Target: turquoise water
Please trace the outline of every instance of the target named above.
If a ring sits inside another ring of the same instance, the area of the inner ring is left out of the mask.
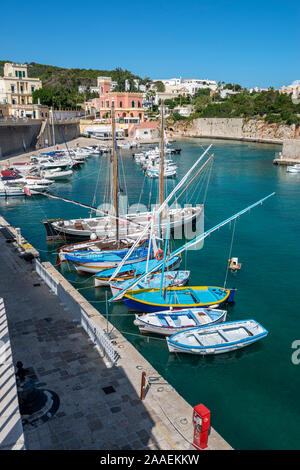
[[[300,320],[299,311],[300,295],[299,280],[300,252],[299,248],[300,232],[299,204],[300,200],[300,176],[285,173],[285,169],[271,165],[274,154],[279,148],[275,146],[223,141],[214,141],[215,160],[210,177],[205,208],[205,230],[273,191],[277,195],[238,220],[236,224],[232,255],[238,256],[243,268],[237,275],[228,274],[227,287],[237,286],[236,304],[228,309],[228,320],[255,318],[270,332],[266,339],[243,350],[214,357],[204,357],[169,355],[165,340],[133,336],[139,332],[132,322],[133,317],[121,303],[114,304],[109,311],[110,321],[119,328],[134,345],[192,406],[203,402],[212,412],[212,426],[236,449],[299,449],[300,410],[298,399],[300,384],[300,366],[293,365],[291,358],[293,351],[291,347],[294,340],[300,339]],[[21,227],[23,235],[41,252],[41,259],[55,261],[53,244],[46,244],[44,227],[38,221],[47,216],[69,218],[88,215],[88,211],[77,206],[40,197],[25,200],[16,198],[0,202],[1,213],[11,224]],[[182,269],[189,268],[192,273],[189,285],[216,285],[223,286],[233,227],[229,225],[206,239],[202,250],[188,252],[182,264]],[[97,202],[101,202],[106,190],[105,186],[107,157],[91,157],[83,169],[76,172],[71,182],[56,184],[53,192],[91,204],[97,183]],[[138,202],[143,184],[144,194],[140,202],[148,203],[151,194],[155,198],[157,182],[146,180],[128,152],[123,152],[121,168],[126,172],[126,184],[130,203]],[[93,289],[90,278],[77,275],[64,264],[63,273],[100,311],[105,312],[105,289]],[[182,177],[202,151],[202,146],[212,142],[192,140],[174,144],[182,147],[182,156],[174,156],[179,168],[178,175]],[[185,202],[202,202],[206,185],[201,183],[195,191],[190,190]],[[168,181],[168,190],[174,187],[175,182]]]

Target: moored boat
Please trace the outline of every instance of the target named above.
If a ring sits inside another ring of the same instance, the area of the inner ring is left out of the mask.
[[[227,311],[223,310],[198,308],[192,308],[190,309],[184,309],[176,311],[164,311],[135,316],[134,324],[138,327],[141,333],[153,333],[168,336],[187,329],[199,326],[210,326],[217,323],[224,322],[226,319]]]
[[[132,279],[142,275],[146,271],[147,261],[143,261],[139,263],[123,265],[120,269],[118,273],[114,278],[114,282],[122,281],[128,279]],[[95,287],[110,285],[110,278],[115,274],[115,268],[110,269],[105,269],[101,271],[95,275]],[[181,256],[176,256],[169,260],[166,264],[166,269],[174,270],[180,266],[181,260]],[[148,263],[148,268],[154,270],[151,272],[156,273],[161,271],[161,267],[154,268],[158,265],[158,261],[154,259],[150,259]]]
[[[163,288],[170,287],[176,287],[186,285],[189,279],[190,275],[190,271],[169,271],[164,275],[163,282]],[[145,278],[141,280],[141,282],[136,285],[136,289],[153,288],[160,287],[161,281],[161,276],[160,272],[155,274],[151,274]],[[113,296],[117,295],[119,293],[128,287],[132,281],[129,279],[119,281],[112,281],[110,284],[111,291]]]
[[[65,260],[72,262],[77,270],[84,272],[96,273],[103,269],[116,268],[125,257],[128,252],[127,248],[126,249],[112,250],[93,252],[95,251],[80,251],[68,253],[65,253]],[[147,247],[142,246],[136,249],[128,259],[126,260],[125,265],[139,263],[147,259],[148,251]]]
[[[267,336],[268,331],[253,319],[248,320],[227,322],[211,326],[202,326],[185,330],[173,335],[167,339],[168,348],[170,352],[178,352],[203,355],[224,353],[236,350],[247,346]]]
[[[152,289],[144,289],[129,291],[124,295],[123,299],[128,309],[137,311],[148,312],[153,312],[173,309],[176,310],[187,308],[199,307],[220,306],[228,300],[231,290],[212,286],[185,286],[181,287],[176,287],[166,288],[162,292],[160,288]]]

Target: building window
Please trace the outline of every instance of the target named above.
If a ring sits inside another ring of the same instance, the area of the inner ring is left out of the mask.
[[[23,71],[22,74],[25,79],[25,71]]]
[[[20,85],[20,92],[23,93],[23,85]]]
[[[12,99],[12,104],[15,105],[16,104],[16,100],[14,99]]]
[[[100,87],[100,93],[102,96],[103,92],[103,87]]]
[[[104,102],[102,100],[101,102],[101,106],[103,109],[104,106]]]
[[[139,100],[138,103],[138,108],[141,108],[141,104]]]
[[[136,107],[135,106],[135,104],[134,99],[131,104],[132,108]]]
[[[11,92],[14,93],[15,92],[15,88],[14,85],[11,85]]]
[[[106,108],[109,108],[109,100],[107,100],[106,103]]]
[[[35,89],[34,86],[31,86],[31,92],[33,93]]]
[[[18,76],[18,71],[15,71],[15,74],[17,78]]]
[[[119,106],[121,109],[122,107],[122,101],[120,101]]]

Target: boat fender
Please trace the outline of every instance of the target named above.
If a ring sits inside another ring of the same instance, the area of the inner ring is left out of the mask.
[[[155,257],[158,261],[161,261],[162,260],[164,255],[162,250],[160,249],[156,252]]]

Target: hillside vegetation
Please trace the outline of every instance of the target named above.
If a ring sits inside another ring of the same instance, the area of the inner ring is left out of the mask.
[[[218,93],[210,97],[209,92],[202,90],[192,98],[183,97],[181,104],[194,104],[194,113],[187,118],[181,116],[176,114],[171,115],[173,120],[186,119],[205,118],[217,117],[224,118],[233,118],[240,117],[248,119],[253,118],[263,119],[269,123],[284,123],[289,125],[293,124],[300,125],[300,103],[294,103],[290,95],[282,94],[270,88],[268,91],[251,93],[245,89],[240,93],[228,96],[223,100]],[[165,101],[166,105],[171,104],[170,108],[177,106],[179,100],[178,97],[175,103],[168,103],[168,100]]]
[[[98,95],[90,92],[90,87],[97,86],[97,76],[107,76],[112,78],[112,80],[117,82],[117,91],[125,91],[125,80],[129,81],[132,91],[136,91],[134,83],[134,79],[138,79],[142,83],[149,81],[147,77],[143,79],[137,75],[131,73],[130,71],[117,68],[113,70],[87,69],[81,69],[77,68],[71,69],[32,62],[28,64],[28,77],[39,78],[42,82],[42,89],[35,91],[33,95],[33,99],[35,103],[40,99],[40,103],[57,108],[74,108],[80,103]],[[12,62],[4,60],[0,62],[0,76],[3,75],[4,62]],[[78,93],[78,86],[84,86],[87,88],[85,93]]]

